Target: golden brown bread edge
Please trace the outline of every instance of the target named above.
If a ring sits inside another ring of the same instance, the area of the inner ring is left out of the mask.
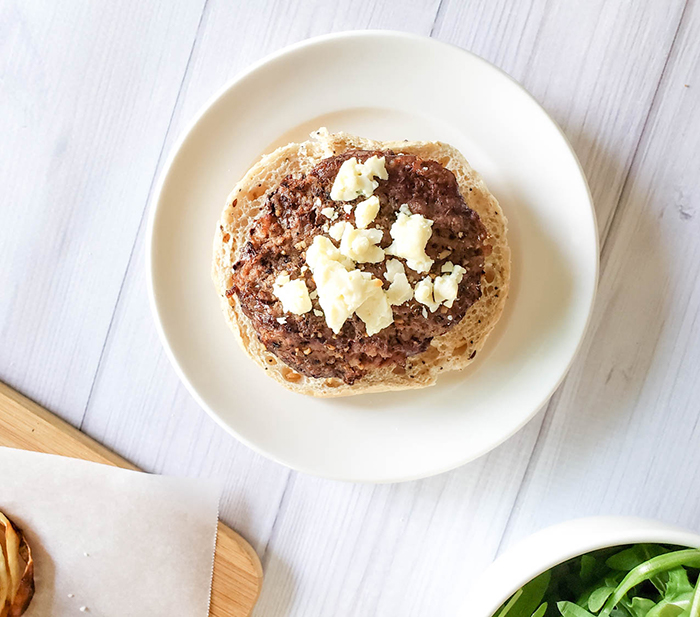
[[[242,348],[271,377],[293,392],[321,397],[344,396],[366,393],[426,387],[435,384],[440,373],[462,369],[473,361],[501,316],[508,293],[510,277],[510,250],[506,239],[507,221],[497,201],[491,194],[479,174],[473,170],[459,151],[441,142],[376,141],[344,133],[331,133],[319,128],[308,142],[288,144],[261,158],[238,183],[228,198],[215,233],[212,276],[228,323]],[[481,283],[482,296],[467,312],[464,318],[444,335],[434,338],[429,349],[407,359],[405,372],[390,366],[374,369],[350,386],[335,378],[311,378],[300,374],[269,352],[258,339],[250,321],[242,311],[237,296],[226,298],[225,292],[232,287],[232,268],[246,239],[246,230],[261,211],[267,193],[290,174],[305,174],[324,158],[342,153],[350,149],[387,150],[437,161],[455,174],[462,194],[468,206],[478,213],[489,234],[488,242],[493,248],[491,255],[487,256]]]

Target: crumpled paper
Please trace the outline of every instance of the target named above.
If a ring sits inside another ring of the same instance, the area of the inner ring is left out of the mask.
[[[96,617],[204,617],[208,615],[220,489],[215,482],[151,475],[63,457],[0,447],[0,509],[23,530],[34,554],[36,593],[25,617],[92,615]]]

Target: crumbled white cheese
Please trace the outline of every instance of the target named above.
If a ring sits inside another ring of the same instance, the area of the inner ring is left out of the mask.
[[[405,270],[403,264],[399,260],[395,259],[388,259],[385,264],[386,270],[385,279],[390,283],[394,282],[396,275],[401,274],[405,274]]]
[[[378,186],[375,177],[385,180],[389,177],[385,167],[385,157],[372,156],[363,163],[359,163],[355,156],[343,162],[335,178],[330,195],[334,201],[351,201],[362,195],[369,198]]]
[[[346,257],[356,262],[363,263],[380,263],[384,258],[384,251],[377,244],[382,240],[383,232],[378,229],[355,229],[351,223],[345,221],[334,224],[331,228],[329,233],[333,239],[340,241],[340,253]]]
[[[443,303],[446,307],[451,308],[458,294],[458,286],[461,281],[466,270],[459,265],[453,265],[451,272],[436,278],[434,282],[434,302]]]
[[[290,280],[289,274],[281,273],[276,279],[273,285],[273,293],[282,303],[284,311],[293,313],[299,315],[303,314],[311,310],[312,306],[307,287],[303,279]]]
[[[390,304],[393,305],[399,305],[409,300],[413,297],[413,291],[407,278],[403,264],[399,261],[395,259],[391,259],[386,262],[386,272],[385,277],[388,282],[390,282],[390,286],[386,293]]]
[[[355,265],[352,260],[341,254],[340,250],[327,238],[322,236],[315,237],[311,247],[307,250],[306,257],[306,262],[313,272],[313,266],[312,262],[317,254],[320,246],[324,253],[328,253],[329,258],[342,264],[348,270],[354,269]],[[333,225],[328,233],[334,238],[339,241],[342,237],[343,232],[347,223],[341,222]],[[313,247],[316,242],[316,248]]]
[[[378,198],[374,195],[358,204],[355,209],[355,217],[356,227],[364,229],[375,220],[380,208],[380,204]]]
[[[352,211],[352,206],[349,204],[345,204],[343,207],[344,211],[348,214],[350,214]]]
[[[441,270],[442,273],[448,273],[452,272],[454,268],[454,264],[452,262],[448,261],[442,265]]]
[[[392,225],[390,232],[393,242],[386,250],[387,254],[393,255],[406,259],[408,267],[418,272],[428,272],[434,261],[426,254],[425,248],[432,234],[433,221],[419,214],[411,214],[407,205],[403,203],[397,216],[396,222]]]
[[[362,319],[365,324],[368,336],[372,336],[386,327],[393,323],[393,313],[387,295],[382,289],[381,282],[377,278],[371,279],[372,285],[368,285],[367,290],[367,296],[365,300],[356,310],[357,315]]]
[[[329,239],[323,236],[316,236],[306,255],[306,261],[310,268],[317,286],[319,303],[324,313],[327,325],[338,334],[346,320],[355,312],[365,323],[368,335],[374,334],[393,322],[393,314],[380,280],[375,278],[369,273],[346,267],[346,259]]]
[[[321,214],[327,218],[331,220],[333,220],[337,219],[338,215],[338,213],[331,207],[326,207],[321,210]]]
[[[433,282],[429,276],[421,280],[415,285],[414,294],[415,298],[419,303],[423,304],[429,308],[431,312],[435,312],[441,303],[435,301],[433,297]]]
[[[287,321],[286,317],[280,317],[275,319],[277,320],[276,321],[281,324],[285,324]]]
[[[340,241],[347,225],[351,225],[345,221],[341,221],[331,226],[328,233],[335,241]]]
[[[314,315],[318,317],[322,317],[323,316],[323,312],[321,310],[315,309],[313,311]]]

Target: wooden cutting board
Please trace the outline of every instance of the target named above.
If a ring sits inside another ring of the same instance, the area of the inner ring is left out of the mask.
[[[137,468],[72,426],[12,389],[0,381],[0,446],[5,446],[81,459],[134,470]],[[242,537],[225,525],[219,522],[214,564],[210,613],[211,617],[246,617],[250,615],[260,593],[263,573],[259,559],[253,549]]]

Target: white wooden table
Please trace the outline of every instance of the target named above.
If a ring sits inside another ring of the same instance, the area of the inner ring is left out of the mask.
[[[301,0],[85,1],[2,0],[0,10],[0,378],[147,470],[154,472],[220,478],[225,484],[221,518],[247,536],[262,558],[267,577],[256,614],[267,616],[451,615],[474,576],[515,539],[557,521],[592,513],[644,514],[700,530],[700,8],[700,0],[589,0],[578,2],[483,0],[348,0],[314,3]],[[298,474],[258,456],[216,426],[181,386],[159,343],[147,304],[143,254],[145,210],[157,175],[178,134],[203,103],[239,70],[275,49],[313,35],[358,28],[389,28],[416,32],[462,46],[494,62],[523,83],[563,127],[585,168],[596,204],[602,247],[599,295],[589,331],[570,374],[547,407],[525,429],[489,455],[455,471],[425,481],[383,486],[336,483]]]

